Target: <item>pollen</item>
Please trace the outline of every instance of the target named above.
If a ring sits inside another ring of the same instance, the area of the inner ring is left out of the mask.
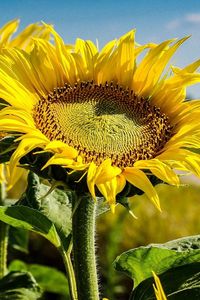
[[[93,82],[80,82],[71,86],[66,84],[62,87],[55,88],[46,98],[41,98],[35,106],[33,113],[34,120],[37,128],[52,141],[55,140],[60,140],[75,148],[85,163],[94,162],[98,165],[107,158],[111,159],[113,165],[120,167],[132,166],[138,160],[145,160],[153,158],[161,152],[164,146],[171,137],[173,128],[170,124],[168,116],[161,112],[159,108],[151,104],[149,100],[135,94],[132,90],[124,88],[112,82],[98,85]]]

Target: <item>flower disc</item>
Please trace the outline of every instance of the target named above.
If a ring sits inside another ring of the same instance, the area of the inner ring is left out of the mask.
[[[157,107],[151,105],[148,100],[138,96],[131,91],[114,84],[97,85],[92,82],[81,82],[72,86],[66,85],[63,87],[54,89],[54,92],[49,94],[47,98],[41,99],[34,108],[34,118],[37,128],[51,140],[60,140],[75,148],[83,158],[85,163],[93,161],[99,165],[105,158],[111,158],[113,165],[125,167],[132,166],[136,160],[152,158],[158,153],[169,139],[171,135],[171,128],[167,116],[161,113]]]

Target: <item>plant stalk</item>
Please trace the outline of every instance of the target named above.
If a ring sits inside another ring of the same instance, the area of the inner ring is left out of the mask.
[[[4,277],[6,275],[7,271],[7,256],[8,238],[8,233],[9,225],[1,221],[0,222],[0,279]],[[0,186],[0,205],[4,205],[5,195],[5,188],[4,183],[1,183]]]
[[[68,277],[68,281],[70,294],[71,300],[78,300],[76,284],[75,276],[73,266],[71,261],[71,257],[70,256],[72,248],[72,243],[69,247],[69,248],[66,252],[63,247],[61,250],[61,252],[63,259],[66,271]]]
[[[76,282],[77,284],[78,300],[99,300],[99,295],[97,273],[96,267],[95,248],[95,224],[96,208],[96,204],[89,194],[77,199],[79,204],[74,211],[72,219],[73,246],[74,261]],[[77,205],[74,203],[74,207]]]

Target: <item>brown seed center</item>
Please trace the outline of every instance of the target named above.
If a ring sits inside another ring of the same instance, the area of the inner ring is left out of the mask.
[[[45,98],[40,99],[34,109],[33,115],[37,128],[51,140],[60,140],[74,147],[83,158],[85,163],[93,161],[99,165],[105,158],[111,158],[113,164],[120,167],[133,166],[135,161],[143,159],[149,159],[155,157],[172,135],[172,128],[169,123],[167,116],[160,112],[159,108],[152,106],[148,100],[134,94],[134,92],[112,83],[103,85],[98,85],[91,82],[81,82],[72,86],[66,85],[60,88],[57,88]]]

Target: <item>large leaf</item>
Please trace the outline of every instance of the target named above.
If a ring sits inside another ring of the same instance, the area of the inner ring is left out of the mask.
[[[0,206],[0,220],[14,227],[20,228],[28,230],[33,231],[45,237],[46,238],[53,244],[57,247],[60,247],[60,239],[53,223],[45,216],[40,212],[36,210],[29,207],[23,206],[12,206],[10,207]]]
[[[168,300],[189,300],[191,299],[196,300],[200,300],[200,263],[194,263],[179,267],[170,269],[159,276],[163,288]],[[132,294],[130,300],[150,300],[156,299],[155,294],[153,289],[153,285],[154,281],[153,278],[148,278],[139,284]]]
[[[39,177],[35,174],[30,171],[28,178],[28,186],[26,191],[22,197],[18,202],[17,205],[23,205],[31,207],[36,209],[40,211],[48,217],[55,225],[58,231],[64,233],[65,237],[71,233],[72,219],[71,221],[72,213],[72,204],[73,192],[67,191],[61,189],[55,188],[49,193],[50,187],[40,182]],[[97,213],[96,211],[97,216],[109,210],[110,208],[108,204],[105,201],[103,197],[97,197]]]
[[[72,212],[70,195],[71,194],[59,189],[55,189],[49,193],[50,187],[40,182],[39,178],[35,173],[30,172],[28,178],[28,186],[25,193],[16,205],[22,205],[30,207],[39,211],[44,215],[54,224],[57,231],[64,244],[67,244],[71,233],[72,222],[71,218]]]
[[[30,273],[26,272],[11,272],[0,280],[0,300],[36,300],[41,298],[41,290],[33,277]]]
[[[29,233],[28,231],[22,228],[18,228],[10,226],[9,229],[9,246],[10,246],[15,249],[25,253],[28,253],[28,249]]]
[[[12,261],[9,267],[10,272],[11,271],[27,271],[31,273],[44,291],[64,295],[65,297],[69,296],[68,282],[64,274],[56,269],[51,267],[41,265],[37,264],[27,264],[22,261],[18,260],[13,260],[15,261]]]
[[[117,270],[125,273],[134,280],[134,286],[136,286],[142,281],[152,276],[152,269],[156,274],[160,274],[172,268],[196,262],[200,262],[200,236],[195,236],[191,237],[183,238],[177,240],[171,241],[167,243],[163,244],[152,244],[145,247],[141,247],[134,249],[128,251],[123,253],[115,260],[114,265]]]

